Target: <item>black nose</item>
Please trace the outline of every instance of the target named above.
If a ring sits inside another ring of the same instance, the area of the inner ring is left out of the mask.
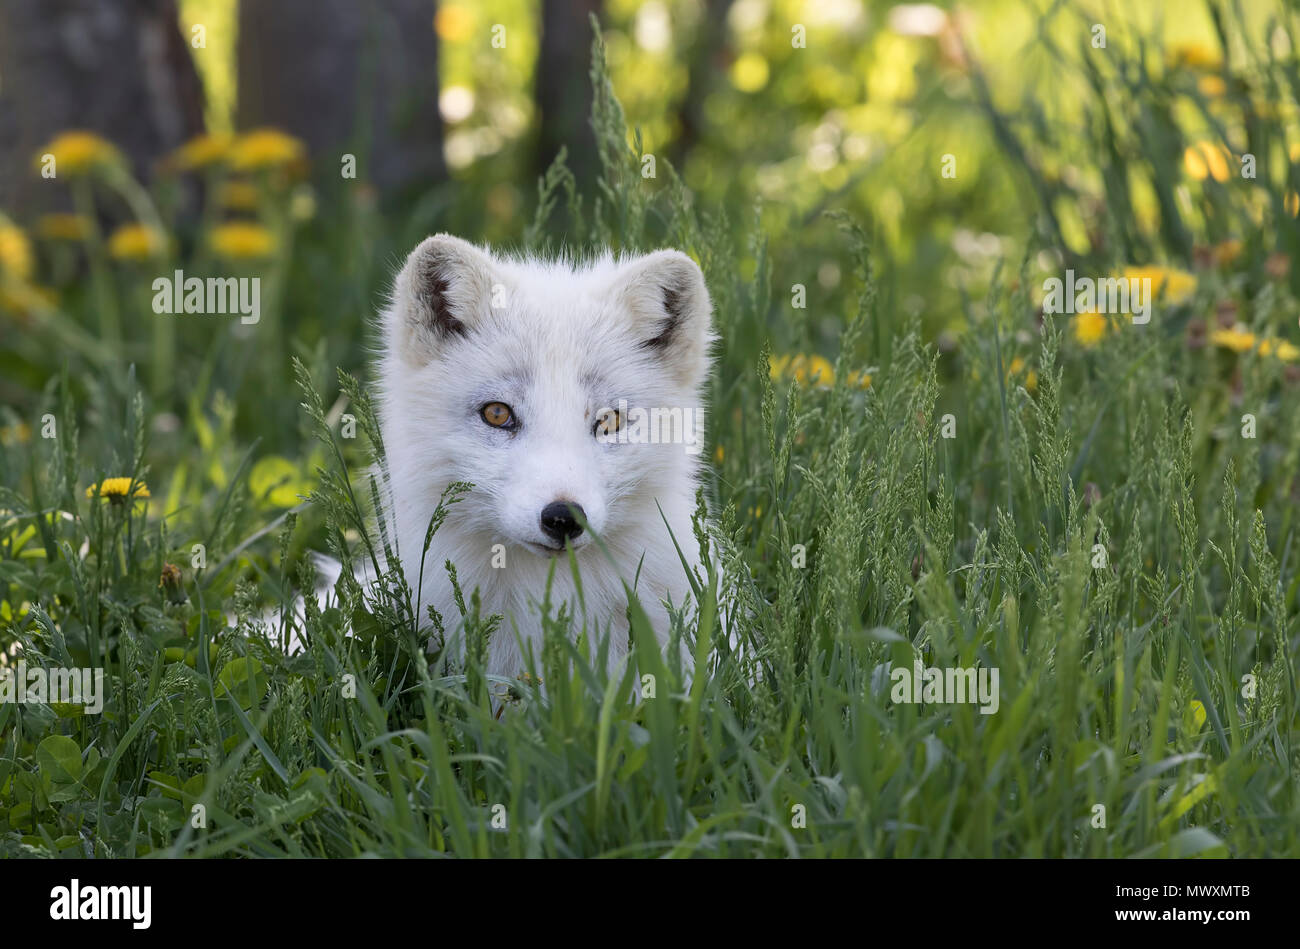
[[[585,517],[582,507],[574,502],[556,501],[545,506],[541,512],[540,521],[542,529],[545,533],[559,543],[575,538],[584,531],[578,517]]]

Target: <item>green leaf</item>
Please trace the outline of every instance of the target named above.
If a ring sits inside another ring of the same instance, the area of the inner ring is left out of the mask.
[[[218,675],[218,687],[215,694],[219,697],[232,696],[245,711],[258,705],[265,696],[269,683],[260,660],[248,657],[239,657],[227,662]]]
[[[82,774],[81,750],[75,741],[65,736],[53,735],[43,740],[38,746],[36,752],[37,761],[43,778],[48,782],[64,784],[78,782]]]

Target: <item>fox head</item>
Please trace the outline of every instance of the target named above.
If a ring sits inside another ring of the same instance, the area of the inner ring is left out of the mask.
[[[455,237],[437,234],[415,247],[396,279],[391,302],[383,317],[382,417],[397,519],[413,518],[421,535],[444,487],[455,481],[472,482],[474,488],[448,515],[458,528],[546,559],[570,547],[579,552],[597,537],[615,544],[664,525],[658,510],[693,506],[697,465],[704,438],[701,392],[710,366],[711,304],[700,268],[687,255],[668,249],[620,261],[607,256],[589,265],[499,257]]]

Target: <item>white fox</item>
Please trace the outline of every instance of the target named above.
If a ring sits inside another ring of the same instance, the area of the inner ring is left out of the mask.
[[[422,621],[431,604],[446,622],[449,644],[464,654],[456,626],[459,615],[443,562],[453,560],[464,595],[479,590],[482,615],[500,614],[504,620],[488,641],[487,673],[515,679],[527,669],[521,643],[541,655],[541,610],[552,566],[551,604],[565,604],[593,632],[610,628],[610,669],[628,653],[627,586],[634,586],[662,648],[670,639],[668,609],[687,606],[700,552],[692,528],[704,435],[702,391],[710,367],[711,303],[701,270],[687,255],[669,249],[621,260],[607,254],[591,263],[499,256],[443,233],[416,246],[398,275],[381,323],[378,408],[389,473],[385,516],[407,581],[413,587]],[[474,487],[451,507],[425,555],[425,532],[445,489],[454,482],[470,482]],[[581,605],[566,554],[571,548],[579,569]]]

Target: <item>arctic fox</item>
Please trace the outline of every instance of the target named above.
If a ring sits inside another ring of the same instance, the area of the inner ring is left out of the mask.
[[[669,639],[669,609],[687,606],[699,554],[692,528],[704,435],[703,387],[710,368],[712,306],[701,270],[687,255],[670,249],[622,259],[608,254],[590,263],[500,256],[441,233],[420,243],[404,263],[380,321],[379,414],[390,479],[386,514],[407,581],[414,587],[423,574],[416,615],[426,618],[430,604],[445,618],[449,645],[456,642],[457,609],[444,563],[453,560],[464,595],[479,590],[482,615],[501,614],[502,622],[489,639],[487,673],[514,678],[527,669],[521,642],[541,657],[541,610],[552,568],[551,603],[587,620],[589,631],[610,629],[609,663],[613,669],[628,653],[627,587],[634,587],[662,648]],[[425,533],[445,489],[453,482],[471,482],[473,488],[452,506],[425,554]],[[567,558],[571,549],[579,569],[581,604]]]

